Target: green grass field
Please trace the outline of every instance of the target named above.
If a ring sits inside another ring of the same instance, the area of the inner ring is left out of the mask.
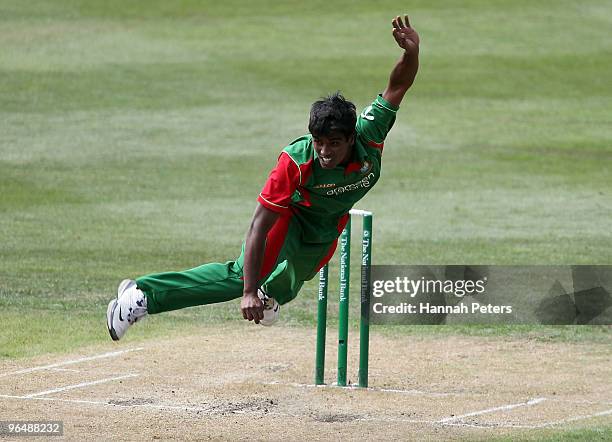
[[[0,1],[0,115],[0,301],[2,322],[10,324],[0,338],[2,356],[15,357],[62,350],[108,338],[101,322],[105,305],[121,278],[231,259],[237,255],[260,189],[282,146],[305,131],[310,102],[337,88],[363,108],[383,88],[398,51],[389,33],[394,2],[317,2],[313,3],[237,2],[103,2],[70,1],[24,2]],[[406,99],[387,144],[382,181],[359,206],[375,211],[374,259],[377,264],[438,264],[461,263],[516,264],[612,264],[612,207],[610,99],[612,6],[605,2],[460,2],[422,2],[409,6],[413,23],[422,36],[420,77]],[[140,333],[153,335],[207,321],[238,320],[236,304],[159,316]],[[314,319],[313,283],[283,316],[290,323],[311,325]],[[546,336],[610,337],[605,329],[540,330]]]
[[[306,131],[310,102],[338,89],[362,108],[385,87],[389,72],[399,53],[390,33],[392,15],[407,12],[422,39],[420,76],[404,102],[386,146],[382,181],[358,206],[375,211],[374,262],[380,264],[612,264],[612,107],[612,3],[604,1],[415,1],[399,6],[397,2],[300,1],[166,1],[0,0],[0,322],[0,359],[67,351],[109,339],[104,324],[105,307],[121,279],[164,270],[176,270],[236,258],[264,179],[284,145]],[[204,322],[240,321],[237,303],[160,315],[130,334],[130,340],[192,331]],[[540,339],[610,341],[609,327],[395,328],[388,333],[434,333],[527,334]],[[311,283],[282,316],[285,324],[313,327],[315,284]]]

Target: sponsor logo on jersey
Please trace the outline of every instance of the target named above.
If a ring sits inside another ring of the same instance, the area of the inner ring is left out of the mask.
[[[325,184],[320,184],[313,186],[314,189],[323,188],[327,188],[336,187],[336,183],[323,183]]]
[[[367,176],[364,177],[360,180],[355,183],[350,184],[345,186],[335,188],[327,191],[327,195],[333,196],[334,195],[338,195],[342,194],[346,192],[358,190],[364,188],[368,188],[371,186],[371,182],[375,176],[374,172],[370,172]]]
[[[368,113],[372,110],[372,105],[370,105],[366,107],[361,114],[361,117],[370,121],[372,121],[374,120],[374,116]]]

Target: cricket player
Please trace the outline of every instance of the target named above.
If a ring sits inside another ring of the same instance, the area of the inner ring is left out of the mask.
[[[296,297],[304,282],[312,279],[331,258],[335,250],[338,238],[349,218],[349,210],[378,182],[385,139],[395,120],[397,110],[404,96],[413,83],[418,69],[419,37],[407,18],[398,16],[392,20],[394,39],[403,52],[391,72],[386,89],[358,116],[354,105],[337,92],[312,104],[308,128],[310,133],[297,139],[283,149],[261,192],[240,256],[235,261],[205,264],[189,270],[146,275],[134,280],[125,280],[119,285],[117,298],[110,301],[107,311],[107,328],[113,340],[119,340],[130,326],[146,315],[194,306],[228,301],[242,297],[240,308],[244,319],[269,326],[277,320],[281,306]]]

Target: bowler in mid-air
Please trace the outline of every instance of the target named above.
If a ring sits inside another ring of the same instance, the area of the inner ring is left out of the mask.
[[[337,93],[315,102],[311,108],[308,128],[310,133],[295,140],[283,149],[261,192],[240,256],[234,261],[206,264],[185,271],[157,273],[121,282],[116,298],[111,300],[107,309],[107,328],[113,340],[120,340],[131,325],[147,315],[194,306],[228,301],[242,297],[240,308],[244,319],[271,326],[278,318],[280,306],[294,299],[305,282],[313,278],[331,258],[336,248],[338,238],[349,218],[349,211],[379,180],[385,139],[394,122],[401,102],[416,77],[419,61],[419,36],[411,26],[408,17],[397,16],[392,21],[392,35],[403,52],[392,70],[385,90],[357,117],[355,105]]]

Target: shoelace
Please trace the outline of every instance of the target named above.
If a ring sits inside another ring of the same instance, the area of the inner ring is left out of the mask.
[[[135,293],[140,297],[133,303],[136,307],[130,307],[127,316],[127,320],[130,325],[138,321],[142,317],[147,314],[147,304],[145,296],[140,296],[138,292]]]
[[[263,305],[264,303],[264,310],[272,310],[274,307],[274,303],[271,298],[268,297],[264,299]]]
[[[264,310],[270,310],[274,308],[274,303],[272,299],[261,289],[259,289],[258,292],[259,296],[263,303]]]

